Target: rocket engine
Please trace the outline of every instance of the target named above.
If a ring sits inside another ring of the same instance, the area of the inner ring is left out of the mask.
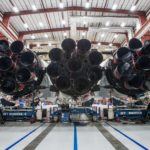
[[[40,60],[35,53],[28,49],[25,49],[23,43],[20,41],[16,41],[9,45],[8,41],[4,40],[1,40],[0,43],[0,90],[4,93],[10,95],[12,95],[18,97],[28,94],[32,92],[36,89],[37,89],[41,82],[43,78],[44,74],[44,68],[43,68]]]
[[[100,66],[100,64],[103,60],[102,54],[96,50],[95,49],[91,49],[91,45],[90,41],[86,39],[82,39],[77,42],[77,43],[72,39],[68,38],[68,39],[63,40],[62,45],[61,43],[62,49],[57,48],[53,48],[49,53],[49,57],[51,61],[51,62],[47,68],[47,73],[48,73],[53,84],[57,89],[66,94],[73,96],[77,96],[82,95],[93,89],[97,84],[97,82],[101,79],[102,75],[102,69]]]
[[[117,50],[115,51],[113,55],[113,59],[110,59],[107,66],[106,67],[105,73],[108,80],[110,84],[111,85],[118,91],[124,94],[132,96],[142,93],[143,93],[150,90],[150,42],[146,41],[144,45],[142,45],[141,41],[135,38],[134,38],[129,41],[128,47],[121,47]]]

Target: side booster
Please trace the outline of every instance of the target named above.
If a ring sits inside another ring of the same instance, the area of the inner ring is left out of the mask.
[[[0,90],[4,93],[18,97],[28,94],[34,91],[40,84],[42,80],[44,75],[44,71],[40,61],[36,54],[30,50],[26,49],[24,49],[24,46],[22,42],[21,41],[17,41],[13,42],[9,47],[9,45],[8,41],[4,40],[1,40],[0,43]]]
[[[62,49],[57,48],[53,48],[49,53],[49,57],[51,61],[51,62],[47,68],[47,72],[55,88],[64,93],[73,96],[77,96],[82,95],[93,89],[97,84],[97,82],[101,79],[102,75],[102,70],[100,66],[99,67],[100,64],[103,60],[102,54],[96,50],[89,50],[91,49],[91,45],[90,41],[86,39],[82,39],[77,42],[77,45],[76,42],[72,39],[67,38],[63,41],[61,45]]]
[[[141,41],[135,38],[134,38],[129,41],[128,47],[121,47],[116,51],[115,51],[113,55],[113,59],[110,59],[108,64],[106,67],[107,69],[105,70],[106,76],[109,82],[112,86],[114,88],[118,91],[122,93],[127,95],[134,96],[147,91],[150,91],[150,42],[148,41],[145,42],[143,46],[141,42]]]

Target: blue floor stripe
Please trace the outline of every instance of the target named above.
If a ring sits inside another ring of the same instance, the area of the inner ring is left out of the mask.
[[[77,128],[75,124],[74,125],[74,150],[78,150],[77,135]]]
[[[5,149],[5,150],[9,150],[13,147],[19,143],[23,140],[34,132],[46,123],[42,123],[41,125],[34,129],[24,136],[14,143],[10,145],[10,146]]]
[[[104,122],[111,127],[116,131],[128,139],[133,142],[144,150],[150,150],[144,146],[130,137],[119,130],[111,125],[107,122]]]

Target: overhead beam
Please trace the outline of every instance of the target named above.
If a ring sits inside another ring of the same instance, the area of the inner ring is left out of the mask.
[[[91,41],[92,44],[96,44],[101,43],[101,45],[109,45],[111,43],[107,42],[101,42],[95,41]],[[120,47],[122,45],[119,43],[112,43],[113,46]],[[47,46],[49,45],[45,43],[41,43],[40,46]],[[31,44],[29,45],[33,47],[31,48],[38,46],[35,44]],[[55,44],[54,43],[54,45],[55,45]]]
[[[47,29],[35,30],[25,31],[19,32],[19,35],[24,35],[35,34],[40,33],[53,32],[67,31],[71,30],[70,29],[70,27],[65,27],[61,28],[55,28]]]
[[[116,34],[120,34],[125,35],[129,33],[126,32],[110,32]]]
[[[85,7],[76,6],[73,6],[69,7],[64,7],[63,9],[57,8],[59,7],[54,8],[50,8],[38,9],[37,11],[29,10],[24,10],[17,13],[12,12],[8,12],[4,13],[4,16],[10,16],[10,17],[14,16],[18,16],[29,15],[34,14],[49,13],[57,12],[72,11],[78,11],[93,12],[101,12],[106,13],[121,14],[129,15],[134,16],[145,16],[145,12],[143,11],[136,11],[132,12],[129,10],[124,10],[120,9],[114,10],[107,8],[102,8],[92,7],[88,9],[84,8]]]
[[[141,37],[142,42],[147,41],[145,40],[150,40],[150,35],[145,35]]]
[[[3,19],[3,23],[7,28],[9,26],[10,16],[4,16]]]
[[[89,31],[92,32],[98,32],[102,31],[107,32],[126,32],[128,30],[133,30],[133,26],[127,26],[123,27],[117,26],[111,26],[107,27],[89,27]]]
[[[63,31],[61,32],[69,31],[72,29],[69,27],[64,27],[62,28],[58,28],[44,29],[37,30],[23,31],[19,32],[19,35],[23,35],[36,34],[40,33],[53,32],[59,32]],[[80,31],[89,31],[89,28],[87,27],[77,27],[76,29]],[[113,31],[113,32],[110,33],[123,34],[124,34],[125,36],[126,32],[117,32]],[[106,32],[111,32],[109,30],[107,31],[106,29]]]
[[[78,23],[83,22],[83,20],[88,23],[94,23],[92,22],[97,23],[103,22],[105,23],[106,21],[110,21],[110,25],[111,23],[111,21],[115,20],[117,22],[124,22],[128,21],[131,22],[135,22],[135,23],[140,20],[144,21],[144,16],[140,16],[142,15],[138,16],[71,16],[69,20],[70,20],[71,23]]]
[[[149,31],[143,36],[150,36],[150,31]]]
[[[5,35],[3,35],[0,31],[0,40],[3,39],[7,39]]]
[[[140,15],[139,17],[140,25],[142,26],[147,20],[146,15]]]
[[[0,21],[0,32],[2,32],[2,34],[6,36],[6,37],[12,41],[17,40],[18,39],[17,35],[16,35],[13,33],[12,32],[4,23]]]
[[[150,19],[146,20],[145,22],[140,29],[136,32],[134,36],[137,38],[140,38],[146,33],[150,30]]]

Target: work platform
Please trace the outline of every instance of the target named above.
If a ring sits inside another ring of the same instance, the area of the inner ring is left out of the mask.
[[[0,125],[0,134],[1,132],[0,141],[0,150],[10,150],[8,149],[15,150],[34,150],[32,149],[41,150],[50,150],[48,149],[57,150],[116,150],[142,150],[146,150],[150,149],[150,141],[149,143],[150,135],[150,128],[149,124],[141,125],[125,125],[118,123],[106,122],[83,124],[75,123],[77,124],[69,124],[71,123],[62,124],[58,123],[54,124],[44,123],[40,123],[30,124],[26,122],[25,123],[19,122],[20,123],[14,122],[10,122],[5,124],[5,126]]]

